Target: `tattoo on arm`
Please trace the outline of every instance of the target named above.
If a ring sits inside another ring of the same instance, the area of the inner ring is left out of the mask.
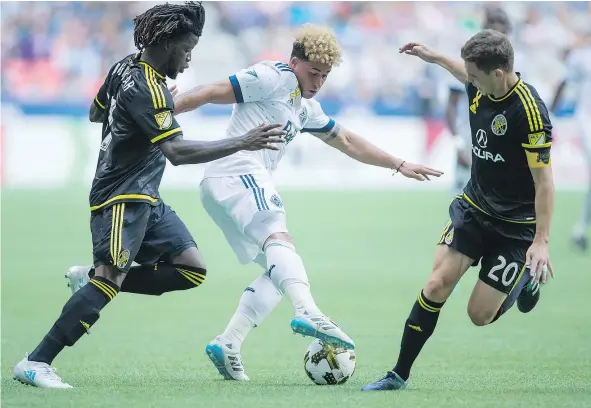
[[[336,122],[334,126],[330,131],[322,133],[314,132],[311,134],[325,142],[329,142],[335,139],[338,135],[341,130],[341,126],[337,123]]]

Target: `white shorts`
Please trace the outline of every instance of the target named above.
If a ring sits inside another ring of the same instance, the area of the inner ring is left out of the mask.
[[[200,194],[202,205],[212,219],[224,233],[226,239],[241,263],[245,264],[255,261],[262,253],[262,247],[269,236],[274,233],[287,232],[285,212],[281,199],[269,177],[261,175],[244,175],[240,176],[208,177],[203,179],[200,185]]]

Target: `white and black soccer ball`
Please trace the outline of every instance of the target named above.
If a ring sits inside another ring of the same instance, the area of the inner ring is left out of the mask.
[[[329,346],[316,338],[309,346],[304,357],[304,365],[305,371],[308,376],[315,384],[322,385],[335,385],[345,383],[354,373],[356,365],[356,358],[354,350],[348,350],[340,348],[336,348]]]

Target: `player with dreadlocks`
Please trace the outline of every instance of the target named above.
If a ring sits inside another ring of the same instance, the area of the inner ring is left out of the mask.
[[[14,378],[26,384],[44,388],[72,388],[58,377],[50,364],[66,346],[73,346],[99,318],[99,313],[120,291],[156,295],[172,291],[189,289],[200,285],[205,278],[206,269],[195,242],[186,227],[173,210],[161,201],[159,187],[167,159],[174,165],[204,163],[244,150],[277,149],[271,143],[282,142],[279,126],[261,126],[233,139],[214,142],[187,141],[182,138],[182,130],[173,116],[173,98],[165,83],[166,77],[174,78],[187,67],[204,25],[204,9],[200,3],[189,2],[183,5],[157,5],[135,19],[134,41],[139,53],[127,57],[116,64],[111,69],[90,110],[90,121],[103,123],[103,132],[97,167],[90,193],[91,228],[95,270],[92,279],[69,299],[56,322],[34,351],[14,366]],[[138,265],[132,266],[134,259]]]

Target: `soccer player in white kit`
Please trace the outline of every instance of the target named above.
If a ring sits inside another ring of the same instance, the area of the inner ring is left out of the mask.
[[[341,51],[332,30],[305,24],[297,34],[289,63],[274,61],[264,61],[238,72],[220,83],[202,86],[179,96],[175,101],[175,113],[182,113],[208,103],[234,105],[226,136],[233,137],[262,123],[283,123],[285,143],[276,150],[236,153],[231,159],[212,162],[206,169],[200,189],[202,203],[208,214],[220,228],[242,264],[255,262],[265,270],[243,293],[236,311],[225,330],[207,345],[206,352],[222,376],[228,380],[247,380],[240,352],[242,343],[251,329],[261,324],[286,293],[293,305],[295,316],[291,321],[291,329],[297,333],[318,338],[336,347],[351,349],[355,347],[353,340],[320,311],[311,294],[307,274],[302,261],[295,248],[287,227],[285,209],[272,180],[272,174],[292,140],[300,133],[310,133],[358,161],[390,169],[407,177],[426,181],[431,176],[441,176],[441,172],[391,156],[357,135],[345,129],[325,114],[317,101],[313,99],[322,86],[333,66],[338,65],[341,59]]]
[[[469,120],[468,98],[465,86],[458,81],[453,77],[447,75],[446,78],[449,78],[449,95],[445,113],[447,126],[452,136],[456,152],[456,161],[452,191],[453,195],[462,194],[465,187],[471,176],[472,148],[472,139]],[[483,25],[483,29],[493,29],[502,33],[508,35],[511,30],[511,26],[509,18],[504,10],[497,7],[485,8],[485,16]]]
[[[570,51],[566,63],[566,76],[557,89],[551,109],[554,114],[558,107],[564,89],[567,84],[577,89],[578,99],[574,116],[579,125],[583,155],[587,163],[588,184],[579,220],[573,229],[572,236],[573,244],[584,252],[588,246],[588,231],[591,224],[591,130],[588,126],[591,122],[591,28],[587,25],[582,33],[579,44]]]

